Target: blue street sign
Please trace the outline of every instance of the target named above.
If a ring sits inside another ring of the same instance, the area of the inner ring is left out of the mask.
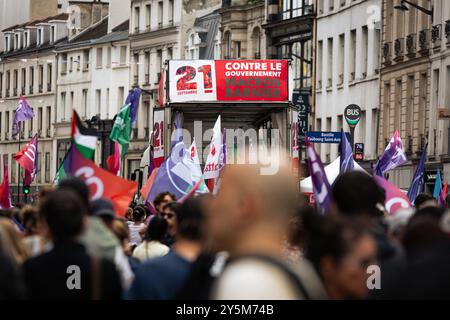
[[[339,132],[307,132],[306,136],[310,141],[312,143],[322,143],[339,144],[341,141],[341,133]],[[347,137],[350,141],[350,134],[346,132]]]

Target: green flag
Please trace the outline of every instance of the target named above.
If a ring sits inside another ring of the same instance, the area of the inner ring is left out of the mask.
[[[130,141],[131,133],[130,104],[127,104],[121,109],[117,115],[110,135],[110,140],[118,142],[122,146],[121,155],[122,159],[128,149]]]

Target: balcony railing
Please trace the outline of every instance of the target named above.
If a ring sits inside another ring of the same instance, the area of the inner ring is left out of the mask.
[[[9,89],[5,89],[5,96],[7,99],[10,95],[10,90]]]
[[[13,91],[13,96],[17,96],[18,93],[17,88],[14,88]]]
[[[149,74],[145,74],[145,84],[148,85],[149,83]]]
[[[43,85],[41,85],[43,84],[39,85],[38,89],[39,91],[37,92],[42,93],[43,93]]]
[[[137,139],[138,137],[138,128],[133,128],[133,132],[132,130],[133,134],[133,139]]]
[[[49,127],[46,131],[46,137],[49,138],[51,137],[51,130]]]
[[[270,15],[269,16],[269,22],[273,22],[291,19],[294,18],[304,16],[309,16],[313,14],[313,5],[307,4],[307,0],[304,0],[302,4],[296,6],[299,6],[281,11],[276,14]]]
[[[34,87],[33,86],[29,86],[29,94],[33,94],[34,92]]]
[[[4,139],[8,141],[9,139],[9,132],[7,132],[9,131],[5,132],[5,138]]]
[[[138,85],[139,80],[139,76],[138,75],[134,75],[133,78],[133,85],[136,86]]]
[[[25,95],[25,90],[26,92],[25,88],[26,89],[24,85],[21,89],[21,95]]]
[[[48,92],[52,91],[52,85],[53,84],[49,83],[47,85],[47,90]]]
[[[28,138],[32,138],[33,136],[33,132],[34,131],[30,130],[28,132]]]

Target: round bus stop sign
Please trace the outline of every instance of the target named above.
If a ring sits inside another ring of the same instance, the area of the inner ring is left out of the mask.
[[[352,104],[348,106],[347,106],[344,112],[344,115],[345,119],[350,127],[355,127],[359,122],[361,118],[361,109],[358,105]]]

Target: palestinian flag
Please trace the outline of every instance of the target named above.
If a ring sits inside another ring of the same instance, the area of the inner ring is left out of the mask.
[[[94,159],[94,153],[96,148],[98,136],[96,129],[86,128],[82,123],[78,115],[74,109],[72,120],[72,129],[71,133],[72,139],[72,144],[76,146],[78,150],[85,158],[90,159]]]

